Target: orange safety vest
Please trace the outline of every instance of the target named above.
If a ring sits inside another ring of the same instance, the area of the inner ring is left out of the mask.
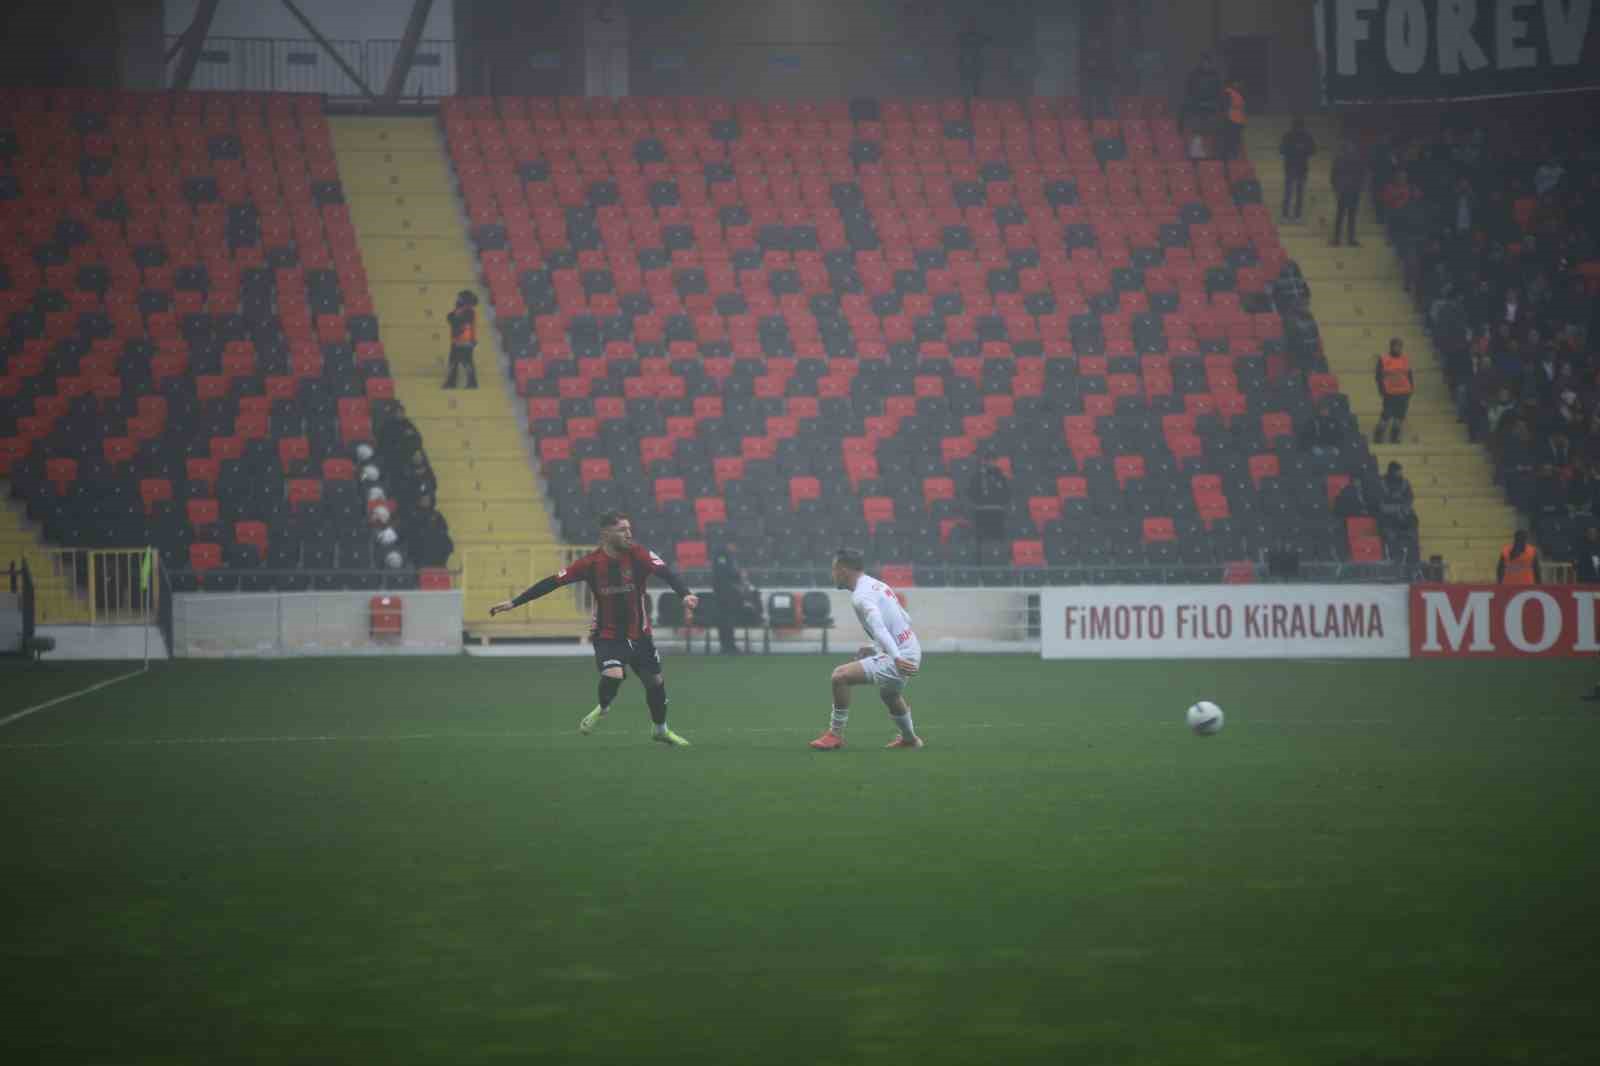
[[[1403,354],[1399,356],[1381,356],[1383,388],[1385,395],[1398,396],[1412,394],[1413,388],[1410,373],[1409,359]]]
[[[1229,88],[1224,90],[1227,101],[1228,122],[1242,126],[1246,124],[1245,103],[1244,97],[1237,89]]]
[[[1512,546],[1508,544],[1501,549],[1501,560],[1504,565],[1503,583],[1510,585],[1531,585],[1535,584],[1534,565],[1537,556],[1536,549],[1530,544],[1525,546],[1520,556],[1512,556]]]
[[[475,344],[475,317],[470,311],[454,326],[452,339],[455,344],[463,346]]]

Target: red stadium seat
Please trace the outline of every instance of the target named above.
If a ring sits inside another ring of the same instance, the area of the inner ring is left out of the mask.
[[[1035,539],[1021,539],[1012,541],[1011,550],[1012,566],[1019,568],[1039,568],[1046,565],[1046,561],[1043,541]]]
[[[674,555],[676,568],[680,570],[705,569],[709,566],[707,546],[705,541],[697,540],[676,542]]]
[[[901,564],[884,564],[879,566],[877,575],[880,580],[896,589],[915,587],[913,566]]]
[[[1350,558],[1352,562],[1367,563],[1375,563],[1382,562],[1385,557],[1384,543],[1380,537],[1374,536],[1360,536],[1352,539],[1350,545]]]
[[[189,565],[191,570],[203,572],[218,568],[222,565],[222,551],[220,545],[213,543],[191,543],[188,549]]]
[[[654,497],[658,507],[670,501],[686,499],[684,479],[676,477],[669,478],[659,478],[654,481]]]
[[[1254,483],[1259,487],[1262,480],[1268,477],[1278,477],[1280,473],[1280,466],[1278,456],[1267,454],[1251,456],[1248,461],[1249,473]]]
[[[1352,548],[1357,540],[1366,537],[1374,537],[1378,535],[1378,526],[1375,518],[1368,516],[1347,517],[1345,521],[1347,536]]]
[[[173,500],[173,487],[170,480],[163,478],[147,478],[140,481],[140,494],[146,514],[150,513],[155,503]]]
[[[1141,479],[1146,475],[1146,464],[1143,455],[1120,455],[1113,460],[1113,469],[1120,487],[1126,488],[1128,480]]]
[[[885,522],[892,522],[895,518],[894,498],[885,496],[869,496],[862,499],[862,513],[870,533],[875,533],[878,525]]]
[[[821,498],[821,484],[818,478],[810,476],[798,476],[790,478],[789,485],[789,500],[791,510],[797,509],[800,502],[804,500],[816,500]]]
[[[291,511],[296,511],[303,505],[320,501],[323,494],[323,484],[321,480],[306,478],[296,478],[288,481],[286,492],[287,498]]]
[[[53,484],[58,495],[66,495],[68,491],[68,486],[77,480],[78,472],[78,461],[68,458],[56,458],[46,461],[46,478]]]
[[[1060,519],[1062,514],[1061,500],[1057,497],[1048,496],[1029,497],[1028,504],[1030,516],[1036,530],[1042,532],[1046,524]]]
[[[215,458],[189,458],[185,463],[186,479],[190,482],[198,483],[204,486],[207,494],[214,494],[220,468],[219,461]]]
[[[1330,507],[1334,504],[1338,496],[1348,484],[1350,480],[1349,475],[1336,474],[1326,476],[1326,490],[1327,500]]]
[[[727,519],[726,505],[724,500],[719,497],[701,497],[694,501],[694,510],[698,529],[704,535],[709,525],[726,523]]]
[[[1176,541],[1177,537],[1174,520],[1169,517],[1148,517],[1143,520],[1142,527],[1142,541],[1146,544]]]
[[[220,506],[218,500],[206,498],[194,498],[186,501],[186,513],[191,526],[207,526],[216,524],[220,516]]]
[[[246,544],[256,548],[260,556],[264,559],[266,555],[268,544],[268,528],[265,523],[257,521],[240,521],[235,524],[235,543]]]
[[[587,458],[580,461],[580,480],[586,492],[595,481],[609,481],[612,477],[612,467],[609,459],[603,458]]]
[[[957,498],[956,484],[952,478],[941,476],[924,478],[923,485],[923,495],[925,506],[931,507],[936,501],[951,501]]]

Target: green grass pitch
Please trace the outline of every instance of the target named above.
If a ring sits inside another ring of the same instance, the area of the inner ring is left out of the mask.
[[[598,734],[580,738],[575,722],[595,701],[591,660],[364,660],[171,664],[0,728],[0,880],[5,908],[0,1058],[12,1063],[362,1063],[1161,1064],[1590,1063],[1600,1037],[1600,708],[1577,699],[1598,678],[1593,663],[1045,663],[1033,657],[931,655],[910,692],[926,750],[882,751],[892,732],[873,693],[858,689],[845,752],[818,755],[804,746],[827,722],[829,657],[669,658],[672,723],[695,747],[676,751],[649,742],[642,693],[632,680]],[[125,667],[0,667],[0,716],[125,671]],[[1197,739],[1183,727],[1184,707],[1206,696],[1229,713],[1220,737]]]

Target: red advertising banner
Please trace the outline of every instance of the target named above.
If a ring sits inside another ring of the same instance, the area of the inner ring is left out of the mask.
[[[1411,587],[1410,620],[1412,658],[1474,658],[1567,657],[1600,654],[1600,589],[1572,586],[1420,585]]]

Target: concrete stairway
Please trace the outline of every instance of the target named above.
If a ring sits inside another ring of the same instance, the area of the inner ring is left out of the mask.
[[[23,502],[11,499],[11,489],[8,481],[0,480],[0,575],[13,563],[27,565],[34,579],[36,620],[41,625],[81,624],[91,622],[91,607],[87,596],[77,580],[69,580],[69,574],[63,571],[65,560],[62,554],[45,543],[37,526],[27,519]]]
[[[398,397],[421,432],[439,481],[439,508],[446,517],[456,549],[450,565],[462,574],[467,628],[474,636],[580,634],[588,623],[574,596],[557,594],[491,623],[487,607],[561,567],[568,553],[555,536],[531,462],[485,293],[480,284],[438,124],[431,118],[333,118],[332,132],[345,194],[357,232]],[[478,390],[443,390],[449,351],[447,315],[462,288],[479,294]]]
[[[1307,122],[1318,145],[1306,191],[1305,222],[1279,223],[1280,236],[1289,255],[1300,263],[1313,292],[1313,311],[1320,327],[1327,358],[1364,430],[1370,435],[1377,423],[1381,404],[1374,379],[1374,362],[1391,337],[1401,337],[1415,369],[1416,386],[1402,443],[1373,445],[1381,470],[1392,460],[1401,463],[1415,490],[1423,556],[1442,555],[1452,580],[1492,580],[1495,560],[1518,520],[1493,477],[1492,465],[1484,449],[1468,440],[1464,424],[1459,424],[1444,378],[1442,364],[1423,328],[1423,320],[1403,286],[1401,267],[1365,196],[1357,229],[1359,248],[1330,246],[1335,203],[1327,174],[1340,144],[1336,117],[1311,115]],[[1246,138],[1247,150],[1261,179],[1267,206],[1277,215],[1282,204],[1283,172],[1277,145],[1290,125],[1287,116],[1253,117]]]

